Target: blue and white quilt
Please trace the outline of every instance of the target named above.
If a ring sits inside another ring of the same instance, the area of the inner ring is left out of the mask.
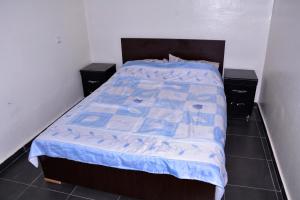
[[[29,159],[33,165],[38,166],[38,156],[45,155],[52,157],[57,157],[81,162],[131,170],[136,170],[160,174],[169,174],[182,179],[190,179],[202,181],[216,185],[216,200],[221,199],[227,180],[227,174],[225,168],[225,161],[224,148],[226,128],[226,103],[222,80],[217,69],[208,64],[190,62],[170,63],[156,63],[128,62],[107,82],[58,120],[34,140],[32,144]]]

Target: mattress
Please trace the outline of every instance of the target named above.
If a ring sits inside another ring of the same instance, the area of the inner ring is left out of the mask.
[[[29,156],[29,160],[33,165],[38,166],[38,156],[46,155],[52,157],[63,158],[80,162],[131,170],[137,170],[151,173],[172,175],[181,179],[197,180],[216,185],[216,192],[215,199],[218,200],[222,197],[227,180],[227,174],[225,168],[225,161],[224,148],[226,132],[226,102],[222,79],[217,69],[209,64],[190,62],[166,63],[157,63],[132,61],[125,64],[112,78],[59,119],[36,138],[32,144]]]

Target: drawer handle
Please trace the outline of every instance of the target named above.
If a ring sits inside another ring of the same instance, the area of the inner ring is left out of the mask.
[[[247,104],[243,103],[238,103],[232,102],[229,104],[234,105],[234,104],[239,107],[240,106],[245,106]]]
[[[98,81],[88,80],[87,82],[91,84],[95,84],[100,82]]]
[[[233,89],[232,92],[239,93],[239,94],[243,94],[249,92],[246,90],[241,90]]]

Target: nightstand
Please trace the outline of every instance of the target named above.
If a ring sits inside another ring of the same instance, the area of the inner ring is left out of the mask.
[[[89,65],[80,70],[82,81],[83,86],[84,94],[85,97],[92,93],[94,91],[110,78],[116,71],[116,65],[111,63],[93,63]]]
[[[229,117],[246,117],[247,120],[251,114],[254,102],[255,95],[256,91],[256,88],[258,81],[256,74],[254,70],[229,69],[224,69],[224,83],[225,91],[227,102],[227,111]]]

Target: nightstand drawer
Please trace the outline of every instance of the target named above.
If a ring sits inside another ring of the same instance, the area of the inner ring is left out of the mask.
[[[255,94],[256,88],[252,86],[242,85],[230,85],[226,84],[225,89],[226,96],[230,99],[237,101],[253,101]]]
[[[251,114],[252,109],[253,105],[253,102],[247,102],[239,101],[229,100],[231,101],[227,101],[228,114],[231,115],[235,116],[237,115],[242,116],[246,116],[250,114]]]
[[[95,90],[102,85],[102,82],[98,80],[87,80],[83,85],[86,90],[87,91],[90,93],[94,91]],[[89,92],[90,90],[91,92]]]
[[[106,81],[108,79],[106,78],[104,73],[83,73],[82,79],[85,85],[86,84],[90,86],[100,85]]]
[[[89,91],[93,91],[103,84],[107,79],[104,73],[83,73],[82,79],[83,85],[84,88]]]

